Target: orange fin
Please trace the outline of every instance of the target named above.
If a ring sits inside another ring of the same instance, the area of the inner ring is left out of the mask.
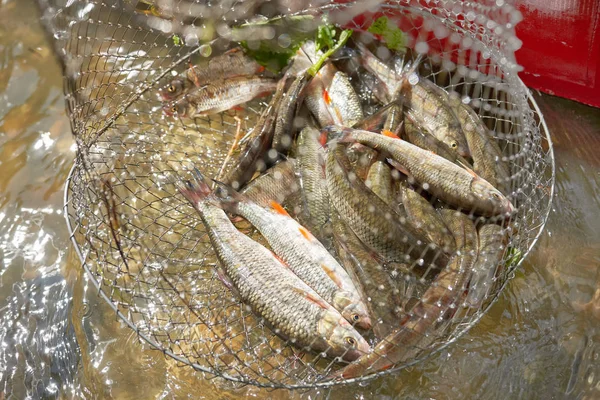
[[[322,299],[318,297],[316,297],[312,294],[300,288],[294,287],[292,287],[293,290],[302,295],[308,300],[312,302],[320,307],[324,309],[329,309],[331,306]]]
[[[305,227],[301,226],[298,228],[303,237],[310,241],[311,241],[315,238],[313,236]]]
[[[335,273],[335,271],[326,265],[325,264],[321,264],[322,269],[326,272],[326,273],[338,287],[342,288],[342,284],[339,278]]]
[[[383,131],[382,129],[382,135],[392,138],[396,139],[401,140],[399,136],[398,136],[394,133],[388,130],[384,129]]]
[[[456,161],[471,175],[475,178],[479,178],[479,177],[476,172],[475,172],[470,168],[459,160]]]
[[[289,214],[282,206],[282,205],[273,200],[271,200],[269,204],[272,209],[277,213],[282,215],[289,216]]]
[[[405,175],[409,176],[411,175],[407,169],[401,164],[395,160],[388,158],[387,161],[396,169]]]
[[[323,98],[326,104],[329,105],[330,105],[332,101],[330,96],[329,95],[328,91],[325,89],[323,89]]]
[[[261,73],[265,71],[266,69],[265,67],[260,65],[257,69],[256,71],[257,73]]]
[[[271,254],[284,266],[289,269],[289,265],[280,257],[272,251],[271,250]]]

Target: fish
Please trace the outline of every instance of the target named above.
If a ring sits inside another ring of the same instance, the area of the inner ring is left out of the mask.
[[[370,329],[371,323],[366,306],[352,280],[343,268],[321,243],[304,227],[294,220],[280,204],[274,201],[270,202],[269,207],[263,207],[225,187],[221,187],[222,190],[217,190],[216,195],[224,208],[231,213],[241,216],[250,222],[261,234],[267,241],[272,250],[283,260],[290,270],[337,310],[351,323],[363,329]]]
[[[418,193],[405,185],[399,185],[402,198],[402,202],[408,222],[423,236],[427,238],[448,254],[454,252],[456,245],[453,237],[443,221],[431,203]]]
[[[327,187],[332,208],[339,212],[342,219],[366,246],[381,257],[382,261],[390,262],[423,264],[428,263],[443,265],[447,260],[444,254],[435,246],[422,237],[400,216],[389,206],[374,193],[352,172],[352,168],[346,154],[345,146],[338,144],[328,150],[326,165],[326,175]]]
[[[378,58],[361,42],[357,42],[356,46],[359,54],[359,60],[362,66],[376,77],[382,84],[380,88],[374,92],[378,101],[383,104],[387,104],[394,100],[396,94],[403,83],[401,73],[390,67]]]
[[[407,63],[399,68],[391,68],[376,57],[360,42],[357,46],[361,55],[360,59],[363,66],[380,80],[386,89],[386,95],[381,101],[385,104],[400,99],[402,104],[411,110],[412,114],[418,125],[426,128],[435,135],[437,139],[449,146],[451,150],[464,157],[470,157],[470,152],[459,121],[449,104],[447,92],[429,80],[419,77],[416,83],[412,83],[410,77],[415,75],[414,71],[420,60],[416,60],[412,63]]]
[[[401,104],[395,103],[391,103],[391,105],[384,124],[383,129],[394,133],[398,134],[402,126],[403,122],[403,108]]]
[[[487,224],[482,226],[478,229],[479,253],[473,269],[473,274],[469,284],[467,296],[465,300],[465,304],[470,307],[479,309],[496,283],[495,278],[500,273],[502,258],[506,249],[507,235],[507,231],[499,225]]]
[[[321,127],[335,124],[345,126],[351,126],[364,118],[361,104],[357,94],[354,90],[347,75],[343,72],[337,70],[334,65],[330,63],[326,63],[309,83],[306,89],[305,103],[307,107],[315,117]]]
[[[452,232],[457,245],[457,251],[452,257],[445,269],[438,274],[419,302],[400,320],[396,329],[374,346],[372,353],[366,355],[335,373],[333,377],[337,379],[343,378],[348,379],[385,370],[412,359],[438,339],[457,310],[464,296],[464,292],[477,255],[477,232],[474,225],[467,215],[452,210],[446,209],[441,211],[442,217]]]
[[[275,93],[251,132],[248,135],[248,139],[245,143],[238,156],[230,161],[224,168],[226,172],[223,182],[237,190],[241,189],[252,178],[256,171],[260,169],[276,162],[279,158],[278,154],[269,151],[272,141],[276,116],[277,107],[283,95],[286,82],[283,78],[278,84]]]
[[[404,85],[399,93],[404,105],[411,110],[411,115],[416,123],[432,132],[434,136],[462,157],[470,157],[471,155],[460,123],[456,115],[448,103],[448,97],[446,92],[434,83],[424,78],[419,78],[418,83],[411,85]]]
[[[193,66],[186,70],[185,77],[179,76],[172,79],[169,83],[158,91],[164,101],[168,101],[173,100],[194,87],[214,81],[243,76],[250,77],[264,72],[265,68],[246,55],[241,48],[236,47],[218,56],[212,57],[208,62],[201,65]]]
[[[286,160],[282,160],[248,183],[241,192],[246,197],[255,203],[264,207],[268,207],[271,201],[275,201],[281,204],[298,193],[300,189],[300,185],[296,173],[296,160],[292,158],[287,158]]]
[[[348,361],[354,360],[370,350],[370,346],[362,336],[330,305],[286,267],[272,252],[236,229],[225,212],[215,204],[213,193],[200,172],[196,170],[191,181],[176,181],[177,188],[197,211],[206,229],[212,245],[224,271],[242,301],[250,306],[254,313],[263,318],[273,329],[275,333],[303,348],[310,348],[315,351],[324,352],[331,357],[340,357]]]
[[[320,134],[317,129],[307,126],[298,135],[296,155],[302,191],[304,220],[303,220],[313,234],[322,241],[327,237],[327,231],[330,215],[329,197],[325,179],[325,152],[318,140]]]
[[[423,149],[428,150],[458,165],[472,168],[471,163],[454,151],[451,150],[447,145],[436,138],[433,134],[422,127],[418,128],[410,114],[411,114],[409,110],[404,121],[404,134],[407,141]]]
[[[182,96],[173,101],[169,102],[163,106],[163,112],[168,116],[172,116],[176,115],[180,117],[194,118],[217,113],[229,110],[262,95],[275,91],[278,83],[272,79],[257,77],[238,77],[229,79],[209,82],[193,88]]]
[[[510,190],[510,172],[507,164],[502,157],[502,152],[498,144],[489,132],[487,127],[471,107],[459,100],[454,102],[453,108],[462,127],[473,161],[473,170],[480,176],[489,182],[501,192],[506,195]]]
[[[291,146],[297,130],[294,122],[299,106],[302,102],[301,94],[308,81],[307,74],[301,74],[295,78],[290,87],[287,91],[278,108],[272,145],[272,148],[281,153],[287,153]]]
[[[377,160],[369,167],[367,178],[365,182],[366,186],[370,188],[373,192],[375,194],[388,205],[392,204],[394,200],[394,197],[392,181],[392,169],[382,160]]]
[[[328,136],[336,136],[331,140],[341,142],[358,142],[388,154],[393,166],[413,179],[423,188],[438,198],[456,207],[484,216],[510,215],[514,210],[512,203],[499,191],[472,171],[461,167],[435,154],[402,140],[392,133],[385,131],[383,135],[370,132],[337,127],[329,127],[322,132],[321,141],[326,143]]]
[[[348,273],[361,289],[363,298],[367,300],[367,305],[371,318],[373,332],[377,338],[384,338],[395,325],[398,318],[397,310],[401,305],[400,290],[392,275],[371,253],[348,227],[336,211],[332,215],[333,236],[336,253],[342,264]],[[409,270],[409,265],[403,265],[404,269]]]

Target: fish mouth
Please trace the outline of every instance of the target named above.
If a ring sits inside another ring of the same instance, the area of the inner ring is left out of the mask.
[[[372,328],[372,322],[370,318],[366,316],[365,316],[361,318],[356,324],[359,328],[367,330]]]
[[[361,357],[363,354],[367,354],[357,349],[347,349],[343,356],[343,359],[347,361],[354,361]]]

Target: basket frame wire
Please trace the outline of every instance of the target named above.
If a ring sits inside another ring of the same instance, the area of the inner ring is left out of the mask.
[[[187,365],[198,371],[217,377],[214,371],[197,363],[193,363],[183,356],[178,355],[162,346],[154,339],[141,332],[140,328],[123,313],[102,288],[101,282],[97,279],[90,267],[76,238],[77,223],[70,210],[71,200],[70,196],[73,174],[77,167],[79,162],[83,162],[80,157],[76,157],[65,182],[63,212],[69,235],[75,251],[98,294],[116,314],[117,317],[136,333],[139,338],[153,349],[157,350],[177,361],[183,366]],[[510,275],[502,284],[485,307],[478,311],[470,321],[452,337],[425,354],[421,355],[410,361],[386,370],[373,373],[364,376],[338,381],[333,380],[319,381],[308,384],[285,385],[284,387],[296,389],[326,388],[336,386],[368,381],[403,369],[416,364],[439,352],[455,342],[477,324],[496,301],[510,279]],[[528,248],[517,263],[513,265],[509,273],[514,272],[522,263],[540,238],[549,217],[555,190],[555,163],[553,145],[548,128],[540,109],[530,90],[526,89],[528,102],[539,119],[540,132],[548,147],[547,152],[551,176],[549,180],[549,201],[546,208],[542,214],[542,221]],[[273,389],[283,387],[278,385],[247,380],[219,371],[219,376],[229,381],[243,385],[251,384],[260,387]],[[176,64],[185,61],[191,54],[179,60]],[[525,87],[524,83],[518,78],[518,84]],[[147,90],[151,85],[143,90]]]

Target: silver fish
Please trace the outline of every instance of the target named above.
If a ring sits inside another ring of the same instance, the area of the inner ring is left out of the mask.
[[[272,200],[268,207],[263,207],[232,191],[225,189],[217,191],[219,199],[227,210],[243,217],[251,223],[262,235],[276,254],[283,260],[294,273],[345,317],[350,322],[364,329],[369,329],[371,324],[367,309],[360,296],[353,282],[341,265],[331,256],[327,250],[310,232],[291,217],[279,203]]]
[[[334,134],[340,142],[358,142],[389,154],[395,166],[418,183],[426,190],[447,203],[473,212],[485,216],[492,216],[512,213],[514,209],[510,201],[501,193],[481,177],[437,155],[413,145],[393,135],[389,136],[377,134],[371,132],[335,127],[330,127],[326,131]]]
[[[179,190],[199,213],[221,264],[243,302],[247,303],[255,313],[264,318],[274,329],[276,333],[302,347],[308,347],[316,351],[325,352],[332,357],[341,357],[350,361],[369,351],[370,347],[362,337],[340,314],[294,274],[269,250],[237,230],[223,210],[214,204],[213,194],[200,173],[197,171],[193,180],[176,184]]]
[[[348,379],[388,369],[396,364],[409,360],[431,344],[437,337],[437,332],[442,332],[445,326],[457,310],[471,273],[477,252],[477,234],[474,225],[466,215],[452,210],[442,210],[442,216],[454,235],[458,251],[452,258],[444,270],[440,272],[422,298],[399,323],[399,327],[376,345],[372,353],[364,356],[336,373],[335,376]]]

